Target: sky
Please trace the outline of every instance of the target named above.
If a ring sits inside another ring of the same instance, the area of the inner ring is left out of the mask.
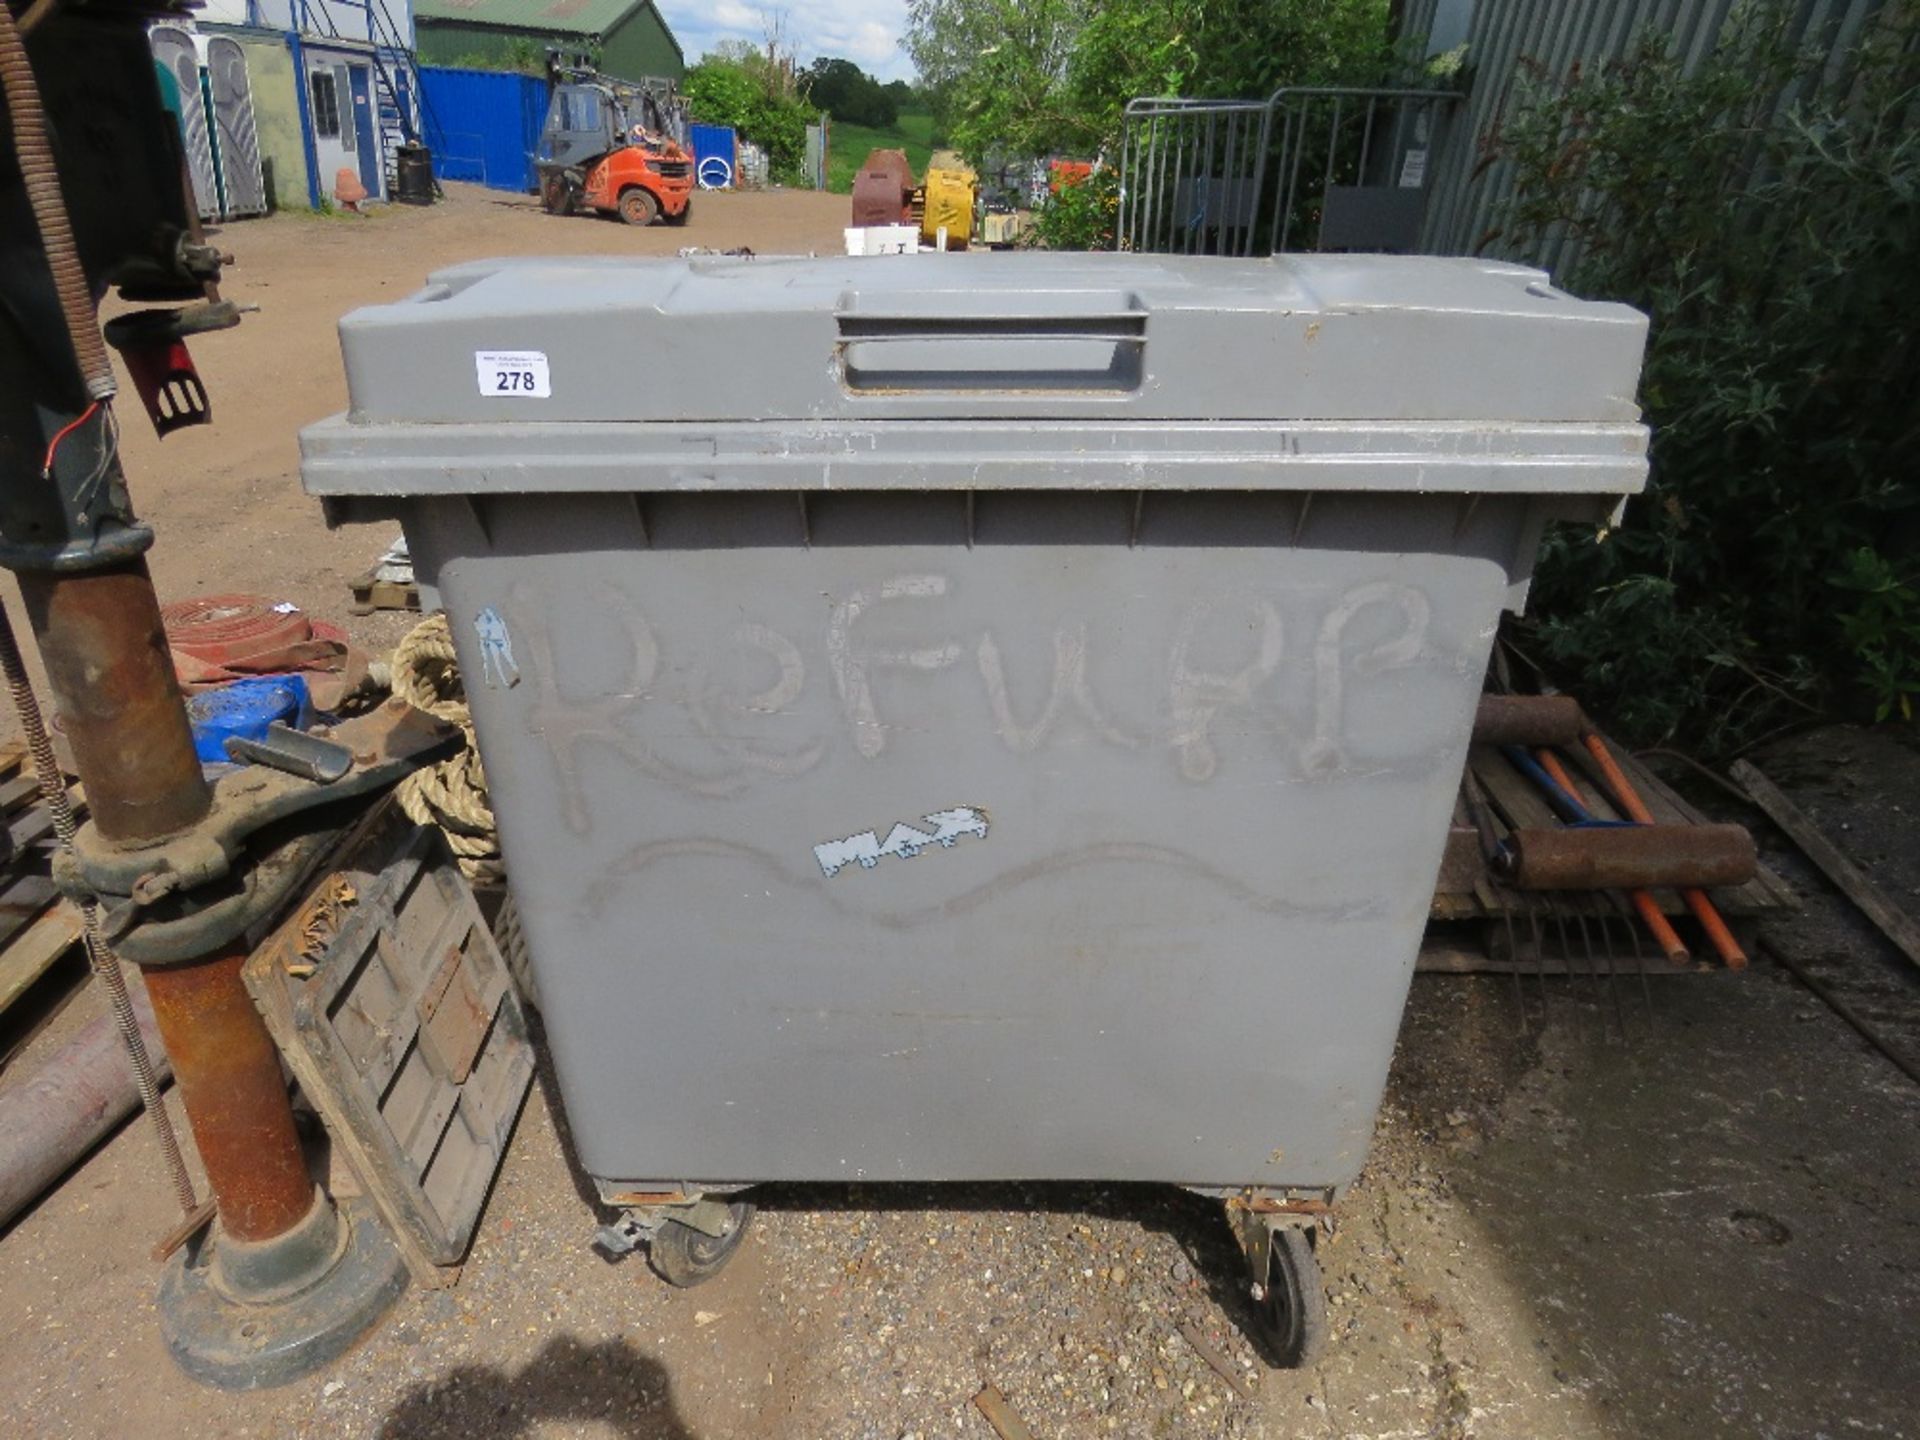
[[[900,46],[906,18],[905,0],[766,0],[655,0],[691,63],[722,40],[746,40],[760,46],[765,40],[769,12],[781,16],[786,45],[804,65],[823,55],[849,58],[883,81],[913,78],[912,64]]]

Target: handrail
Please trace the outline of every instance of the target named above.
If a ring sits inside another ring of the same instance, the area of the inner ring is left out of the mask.
[[[401,39],[398,25],[384,0],[331,0],[318,6],[319,25],[315,21],[315,6],[308,0],[297,0],[297,14],[301,31],[333,39],[346,40],[331,12],[332,3],[359,10],[366,16],[366,39],[372,64],[398,116],[404,141],[419,144],[422,130],[430,123],[439,128],[421,84],[416,52]],[[410,94],[423,123],[417,127],[407,107],[400,104],[400,92],[386,60],[391,56],[403,57],[398,66],[408,74]]]

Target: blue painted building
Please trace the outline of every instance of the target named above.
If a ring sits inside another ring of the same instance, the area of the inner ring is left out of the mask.
[[[414,46],[413,0],[208,0],[196,18],[202,31],[231,33],[258,45],[263,41],[283,45],[292,59],[293,79],[290,96],[298,131],[307,203],[316,207],[335,194],[342,170],[354,176],[372,200],[390,198],[400,146],[422,138],[426,127]],[[289,186],[276,179],[282,203],[293,198]],[[263,107],[262,96],[255,94],[256,111]]]

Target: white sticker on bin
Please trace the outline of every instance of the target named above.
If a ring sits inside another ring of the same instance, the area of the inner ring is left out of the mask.
[[[986,812],[978,807],[963,806],[926,814],[922,819],[933,828],[926,831],[904,823],[895,823],[883,841],[875,829],[813,845],[813,852],[825,877],[832,878],[849,864],[872,870],[881,859],[894,856],[910,860],[932,845],[951,850],[960,838],[969,836],[985,840],[989,826]]]
[[[543,351],[482,351],[475,354],[478,384],[481,395],[494,397],[550,398],[551,392],[548,358]]]

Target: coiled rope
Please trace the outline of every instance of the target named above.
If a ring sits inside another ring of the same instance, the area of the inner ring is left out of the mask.
[[[443,611],[423,619],[397,645],[392,662],[392,692],[416,707],[462,728],[467,743],[460,753],[438,764],[409,774],[400,784],[396,793],[403,812],[416,823],[436,825],[444,832],[463,872],[476,884],[500,883],[505,873],[498,846],[496,826],[462,680],[446,616]]]

